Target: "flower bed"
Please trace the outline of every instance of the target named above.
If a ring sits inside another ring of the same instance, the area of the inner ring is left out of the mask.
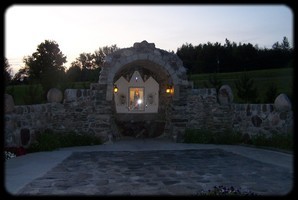
[[[6,147],[4,148],[4,152],[5,160],[6,160],[19,156],[27,154],[26,153],[26,149],[22,147]]]
[[[232,186],[230,187],[228,187],[220,185],[221,186],[214,186],[212,190],[208,190],[208,192],[203,192],[200,194],[198,195],[215,196],[256,196],[259,195],[255,193],[250,191],[242,191],[241,188],[239,188],[237,189]]]

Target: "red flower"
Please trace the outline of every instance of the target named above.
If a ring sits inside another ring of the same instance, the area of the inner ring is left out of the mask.
[[[26,153],[26,149],[23,147],[8,147],[4,148],[4,151],[10,152],[15,154],[17,156],[25,155]]]

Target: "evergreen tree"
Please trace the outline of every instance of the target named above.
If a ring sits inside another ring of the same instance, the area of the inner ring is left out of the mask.
[[[277,96],[277,87],[276,85],[272,83],[268,88],[265,94],[265,95],[264,103],[273,103],[275,99]]]
[[[237,96],[241,99],[246,103],[258,103],[257,95],[258,95],[257,89],[255,86],[254,80],[250,77],[248,75],[245,71],[239,78],[239,79],[234,82],[237,92]]]

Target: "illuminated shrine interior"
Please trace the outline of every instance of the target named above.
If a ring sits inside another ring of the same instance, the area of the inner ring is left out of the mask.
[[[129,66],[124,66],[122,70],[114,76],[114,93],[113,97],[115,113],[115,120],[123,135],[137,137],[137,134],[141,133],[147,137],[155,137],[161,134],[164,129],[165,122],[166,106],[171,99],[172,92],[174,91],[168,92],[168,88],[171,83],[171,81],[166,73],[162,72],[158,66],[154,66],[154,64],[146,62],[147,65],[140,66],[140,61]]]

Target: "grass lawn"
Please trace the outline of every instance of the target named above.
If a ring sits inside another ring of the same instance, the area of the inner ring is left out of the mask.
[[[272,102],[264,102],[265,94],[272,83],[277,87],[277,94],[284,93],[290,97],[291,100],[293,93],[294,72],[293,68],[283,68],[281,69],[270,69],[264,70],[248,71],[246,72],[250,77],[254,79],[255,86],[257,87],[259,96],[260,103],[274,103]],[[221,73],[217,74],[219,80],[224,84],[228,84],[233,91],[234,98],[234,102],[242,102],[237,96],[236,92],[237,93],[234,82],[238,79],[243,72],[233,72],[229,73]],[[194,88],[204,88],[205,84],[204,83],[208,82],[208,79],[211,74],[195,74],[190,76],[190,80],[194,82]]]
[[[15,105],[24,105],[26,104],[24,98],[29,95],[28,94],[30,89],[28,88],[31,86],[27,85],[10,85],[5,88],[6,93],[7,93],[13,96]],[[90,83],[92,82],[72,82],[74,83],[69,83],[63,87],[65,87],[71,89],[89,89],[90,87]],[[35,85],[33,85],[33,87],[37,87],[38,93],[42,95],[43,91],[42,86],[39,84]],[[41,99],[38,103],[46,103],[47,99],[46,101],[45,97],[41,97],[45,99]]]
[[[13,85],[11,86],[7,86],[5,89],[6,93],[7,93],[13,96],[14,101],[15,105],[25,105],[25,100],[24,100],[29,92],[29,90],[30,90],[28,85]],[[38,85],[34,85],[38,91],[39,94],[42,94],[43,90],[42,91],[42,87],[39,83]],[[45,99],[44,102],[39,102],[41,103],[45,103]]]
[[[247,74],[254,79],[255,85],[258,89],[259,99],[260,103],[274,103],[272,102],[264,102],[265,94],[272,83],[277,87],[277,94],[284,93],[289,96],[291,100],[293,95],[293,90],[294,72],[293,68],[283,68],[281,69],[274,69],[251,71],[247,71]],[[233,72],[229,73],[218,73],[218,79],[224,84],[228,84],[232,88],[234,97],[234,103],[241,103],[241,99],[237,98],[237,93],[234,82],[238,79],[243,72]],[[13,94],[15,105],[24,105],[24,97],[28,91],[28,85],[16,85],[14,86],[8,86],[6,89],[7,93]],[[190,81],[194,81],[194,88],[204,88],[205,84],[204,83],[208,82],[208,79],[211,74],[195,74],[190,76]],[[89,89],[90,85],[90,82],[73,82],[63,86],[67,88],[80,89]],[[39,87],[39,91],[42,92],[41,84]],[[45,103],[47,99],[45,99],[40,103]]]

